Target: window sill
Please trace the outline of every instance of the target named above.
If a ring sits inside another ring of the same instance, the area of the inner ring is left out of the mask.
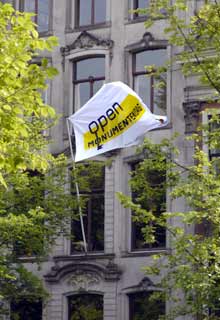
[[[115,257],[115,254],[96,253],[94,253],[88,252],[90,253],[84,253],[69,255],[63,255],[55,256],[53,257],[54,261],[70,261],[81,260],[79,261],[88,260],[107,259],[111,259]]]
[[[143,16],[143,17],[132,18],[128,18],[125,20],[125,24],[129,24],[142,23],[146,21],[147,20],[147,16]]]
[[[143,17],[131,18],[132,17],[125,18],[125,25],[128,25],[138,23],[142,23],[146,21],[147,21],[148,17],[146,16],[141,16]],[[167,19],[167,15],[163,15],[165,16],[160,18],[155,18],[154,20],[156,21]]]
[[[111,26],[111,22],[103,22],[105,23],[93,24],[95,25],[79,26],[75,26],[73,29],[71,28],[66,29],[66,32],[70,33],[71,32],[78,32],[91,30],[98,29],[107,28]]]
[[[38,32],[39,34],[39,38],[42,38],[52,36],[53,34],[52,30],[47,30],[49,31]]]
[[[48,257],[47,257],[43,256],[45,257],[29,256],[23,256],[19,257],[16,259],[23,263],[32,263],[36,262],[36,263],[40,261],[40,262],[44,262],[48,260],[50,258]]]
[[[123,252],[121,256],[122,258],[139,257],[155,255],[155,254],[162,253],[166,254],[169,253],[170,250],[167,248],[151,248],[153,249],[149,249],[138,251]]]

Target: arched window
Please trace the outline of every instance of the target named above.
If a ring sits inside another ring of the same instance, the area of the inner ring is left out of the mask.
[[[68,320],[89,320],[87,319],[94,320],[103,320],[103,295],[99,294],[84,293],[82,294],[78,294],[68,297]]]

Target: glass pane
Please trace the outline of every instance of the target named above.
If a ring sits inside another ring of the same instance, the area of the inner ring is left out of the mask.
[[[129,320],[158,320],[160,315],[164,315],[165,313],[165,303],[162,301],[158,299],[150,299],[152,292],[136,292],[138,293],[129,294],[129,303],[130,315]]]
[[[88,79],[90,77],[104,77],[105,75],[105,58],[103,57],[98,57],[96,58],[92,58],[81,60],[77,62],[76,63],[76,80],[84,79]]]
[[[132,199],[135,203],[140,204],[143,208],[147,210],[151,210],[156,216],[160,216],[164,209],[165,204],[166,200],[166,189],[164,184],[166,179],[166,175],[165,171],[149,170],[144,170],[143,172],[145,181],[151,195],[150,197],[143,197],[143,187],[131,190],[132,192]],[[131,246],[132,250],[146,249],[151,248],[165,247],[166,243],[166,230],[165,228],[150,222],[148,226],[153,227],[154,229],[155,242],[151,243],[147,242],[146,236],[147,235],[143,233],[143,229],[147,226],[144,222],[132,221],[132,239]],[[141,162],[136,162],[131,165],[132,175],[134,178],[137,173],[137,170],[140,170]],[[145,233],[147,232],[145,228]]]
[[[143,102],[147,105],[150,110],[151,106],[151,93],[150,78],[145,75],[139,75],[141,76],[136,76],[134,79],[134,89],[137,94],[142,98]]]
[[[148,7],[149,5],[149,1],[151,0],[138,0],[135,4],[134,10],[135,9],[139,9],[137,8],[141,9],[144,9]],[[146,16],[146,13],[137,13],[135,17],[134,15],[134,19],[136,17]]]
[[[11,320],[42,320],[42,303],[41,301],[37,302],[32,302],[24,299],[18,302],[13,301],[11,304]]]
[[[85,104],[90,98],[90,83],[86,82],[84,83],[80,83],[76,85],[75,86],[75,96],[74,94],[75,100],[75,111],[77,110]]]
[[[99,194],[101,195],[96,195],[92,196],[91,201],[91,216],[92,220],[91,224],[91,228],[90,251],[104,251],[104,194]]]
[[[138,7],[141,8],[147,8],[150,3],[150,0],[138,0]]]
[[[38,18],[37,22],[38,26],[38,30],[39,32],[48,31],[49,27],[49,0],[39,0],[38,3]]]
[[[69,298],[69,314],[68,319],[71,320],[79,320],[77,319],[84,320],[92,319],[97,320],[102,320],[103,318],[103,296],[98,294],[81,294],[79,295],[74,295]]]
[[[93,22],[91,20],[92,10],[92,0],[79,0],[79,25],[81,26],[85,25],[89,25]]]
[[[104,80],[99,80],[101,81],[96,81],[94,82],[93,91],[94,94],[101,88],[104,83]]]
[[[24,5],[24,11],[36,13],[35,6],[35,0],[25,0]]]
[[[154,99],[153,112],[156,114],[161,115],[165,115],[166,113],[166,74],[161,75],[156,78],[155,76],[154,79]]]
[[[159,49],[157,50],[149,50],[141,52],[136,54],[136,63],[135,70],[133,70],[137,72],[141,71],[145,72],[145,68],[144,67],[148,65],[163,66],[163,65],[165,62],[167,57],[166,53],[166,49]]]
[[[85,251],[84,246],[83,238],[82,234],[82,230],[80,220],[79,216],[78,218],[77,216],[78,220],[74,220],[72,221],[71,230],[72,237],[71,244],[71,253],[73,254],[79,252],[83,252]],[[86,240],[87,242],[87,231],[86,233],[87,227],[87,217],[85,214],[83,217],[83,223],[85,232]]]
[[[95,23],[99,23],[107,21],[106,20],[106,0],[95,0]]]

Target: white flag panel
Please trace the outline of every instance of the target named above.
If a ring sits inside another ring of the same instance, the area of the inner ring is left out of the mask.
[[[73,124],[76,142],[76,153],[75,162],[80,161],[106,152],[118,148],[122,148],[132,146],[138,144],[140,137],[150,130],[161,127],[167,124],[167,118],[164,116],[159,116],[152,114],[139,96],[130,88],[121,82],[113,82],[103,85],[102,87],[84,106],[73,115],[69,117],[69,121]]]

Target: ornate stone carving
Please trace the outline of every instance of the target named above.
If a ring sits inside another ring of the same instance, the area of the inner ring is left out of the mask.
[[[142,40],[145,44],[148,48],[153,41],[154,41],[154,37],[153,36],[150,32],[146,32],[143,36]]]
[[[82,271],[78,270],[76,270],[74,274],[69,278],[68,283],[69,284],[75,288],[77,290],[84,290],[88,291],[91,286],[93,287],[99,284],[100,282],[100,277],[96,274],[92,272],[88,272],[88,270],[86,273]]]
[[[128,288],[123,289],[123,291],[128,292],[145,291],[158,290],[158,288],[148,277],[144,277],[138,284],[130,287],[126,287]]]
[[[62,278],[67,277],[72,284],[78,286],[82,286],[87,287],[85,286],[97,284],[102,280],[109,281],[118,281],[122,272],[117,265],[110,260],[107,266],[96,264],[86,261],[84,263],[80,262],[71,263],[61,267],[57,266],[51,268],[50,272],[45,275],[44,277],[47,282],[52,282],[54,283],[59,282]]]
[[[110,259],[109,262],[106,267],[105,280],[108,281],[116,281],[120,279],[120,276],[122,272],[115,263],[113,263]]]
[[[126,53],[127,52],[134,52],[138,50],[143,49],[143,50],[153,48],[157,48],[161,47],[162,48],[167,46],[167,40],[165,40],[155,39],[151,33],[149,32],[147,32],[143,34],[143,36],[140,41],[137,42],[129,45],[125,48]]]
[[[95,36],[86,31],[83,31],[72,44],[60,48],[61,54],[64,56],[70,53],[70,51],[77,49],[86,49],[91,48],[95,46],[98,46],[110,49],[113,47],[113,41],[109,39],[102,39]]]
[[[199,123],[200,113],[202,111],[202,107],[204,103],[204,101],[191,101],[187,102],[184,102],[183,104],[183,108],[185,113],[184,117],[185,121],[185,133],[189,134],[192,133],[196,132]]]
[[[150,288],[148,287],[153,287],[154,285],[152,281],[147,277],[144,277],[139,284],[139,287],[143,290],[147,290]]]

